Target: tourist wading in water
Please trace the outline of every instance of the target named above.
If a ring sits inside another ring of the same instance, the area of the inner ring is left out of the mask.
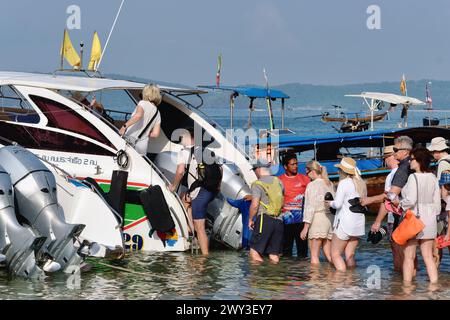
[[[284,203],[282,212],[283,212],[284,229],[283,252],[283,256],[292,256],[294,240],[296,244],[297,256],[299,258],[303,258],[307,257],[308,249],[308,242],[304,239],[299,238],[304,226],[303,218],[304,196],[307,185],[310,181],[307,176],[298,173],[298,161],[296,155],[293,153],[289,153],[283,157],[283,161],[282,161],[285,171],[279,178],[284,187]]]
[[[332,262],[338,271],[346,271],[346,269],[355,267],[355,253],[358,243],[360,237],[364,236],[365,232],[365,214],[358,212],[353,212],[350,207],[352,206],[349,201],[358,198],[367,197],[367,188],[365,183],[360,176],[360,172],[356,165],[355,159],[344,157],[339,164],[335,165],[339,170],[340,181],[336,193],[336,198],[332,201],[325,201],[326,205],[337,210],[334,225],[334,233],[332,238],[331,249]],[[345,255],[345,262],[342,256],[343,252]]]
[[[307,185],[305,196],[305,203],[304,218],[305,226],[301,233],[301,238],[304,239],[308,238],[310,242],[311,260],[311,264],[320,264],[320,251],[323,247],[323,252],[327,260],[331,263],[331,250],[332,228],[334,217],[330,212],[329,207],[325,206],[324,201],[325,196],[328,192],[334,197],[335,194],[333,185],[330,181],[325,167],[321,166],[319,162],[315,161],[309,161],[306,166],[306,171],[309,178],[313,181]]]
[[[446,202],[446,208],[443,210],[438,218],[438,236],[444,236],[444,241],[448,242],[450,239],[450,230],[448,226],[450,211],[450,201],[449,192],[450,186],[448,178],[450,177],[450,149],[444,137],[437,137],[431,140],[431,145],[427,148],[432,154],[435,160],[438,161],[437,178],[439,181],[442,199]],[[442,258],[443,250],[435,248],[434,253],[435,259],[438,263],[438,268]],[[447,250],[450,252],[450,245]]]
[[[283,204],[283,188],[279,179],[270,174],[269,164],[258,162],[253,168],[259,180],[253,183],[252,188],[252,200],[250,208],[249,221],[249,228],[253,231],[250,243],[250,256],[253,261],[263,262],[263,255],[268,255],[271,262],[278,263],[280,254],[282,253],[283,239],[283,232],[284,226],[281,216],[281,212]]]
[[[424,148],[417,148],[412,151],[410,166],[415,173],[411,174],[402,190],[402,199],[399,204],[405,211],[411,209],[418,218],[424,223],[425,227],[415,238],[409,240],[404,247],[403,278],[406,283],[411,282],[414,275],[414,261],[416,257],[417,246],[420,246],[422,255],[431,284],[438,282],[438,275],[436,263],[433,256],[433,247],[435,239],[437,235],[437,222],[436,217],[441,213],[441,198],[437,178],[430,171],[429,167],[431,159],[429,152]]]

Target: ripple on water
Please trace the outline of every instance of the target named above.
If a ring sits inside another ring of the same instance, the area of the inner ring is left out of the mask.
[[[307,259],[283,258],[277,266],[267,262],[257,265],[250,262],[246,251],[212,251],[208,258],[187,253],[128,254],[123,261],[115,262],[89,260],[93,265],[92,271],[82,274],[80,288],[68,288],[68,275],[56,274],[41,281],[28,281],[20,278],[8,280],[4,271],[0,271],[0,299],[81,299],[92,300],[115,299],[187,299],[191,300],[204,299],[222,300],[227,299],[250,300],[260,299],[273,300],[292,300],[315,299],[327,300],[338,299],[399,299],[450,299],[450,256],[446,253],[441,265],[440,284],[437,288],[430,287],[423,263],[419,258],[419,270],[416,281],[409,287],[403,286],[401,274],[394,272],[392,266],[392,259],[388,241],[384,241],[375,246],[361,240],[356,257],[357,268],[343,274],[335,272],[333,267],[324,261],[319,267],[312,267]],[[370,276],[374,274],[374,270],[379,271],[379,286],[372,286],[377,282],[370,282]]]

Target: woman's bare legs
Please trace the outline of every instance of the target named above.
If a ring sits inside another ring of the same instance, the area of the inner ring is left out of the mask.
[[[332,263],[331,252],[331,240],[327,239],[322,239],[323,251],[325,256],[329,263]]]
[[[406,284],[411,282],[414,275],[414,262],[416,255],[416,251],[418,243],[418,240],[409,240],[405,245],[403,248],[404,252],[403,268],[403,280]]]
[[[436,262],[433,255],[434,243],[434,239],[427,239],[425,240],[421,240],[420,242],[420,246],[421,252],[427,271],[430,281],[430,283],[437,283],[438,281],[438,272]]]
[[[334,233],[333,236],[331,243],[331,256],[333,264],[335,267],[337,271],[345,272],[346,270],[346,265],[344,259],[342,258],[342,254],[343,254],[347,245],[347,241],[342,240],[337,237]]]
[[[314,265],[319,265],[320,263],[320,251],[322,244],[322,239],[312,239],[310,240],[311,264]]]
[[[358,246],[359,239],[357,238],[351,237],[346,246],[345,249],[346,264],[347,268],[354,268],[356,265],[355,259],[354,259],[357,246]]]

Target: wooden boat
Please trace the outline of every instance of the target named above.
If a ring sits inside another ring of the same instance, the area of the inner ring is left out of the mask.
[[[324,113],[322,117],[322,121],[327,122],[347,122],[351,123],[364,122],[370,122],[371,120],[371,116],[366,116],[360,117],[358,113],[352,114],[356,116],[354,117],[347,117],[348,114],[341,113],[342,117],[331,117],[330,118],[329,113]],[[385,113],[375,114],[373,117],[373,121],[379,121],[383,120],[386,116],[388,112],[383,112]]]

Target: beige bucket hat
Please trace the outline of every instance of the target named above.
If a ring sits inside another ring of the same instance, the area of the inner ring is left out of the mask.
[[[432,152],[435,151],[443,151],[447,149],[449,149],[449,147],[446,142],[446,139],[442,137],[436,137],[431,140],[431,144],[427,149]]]

